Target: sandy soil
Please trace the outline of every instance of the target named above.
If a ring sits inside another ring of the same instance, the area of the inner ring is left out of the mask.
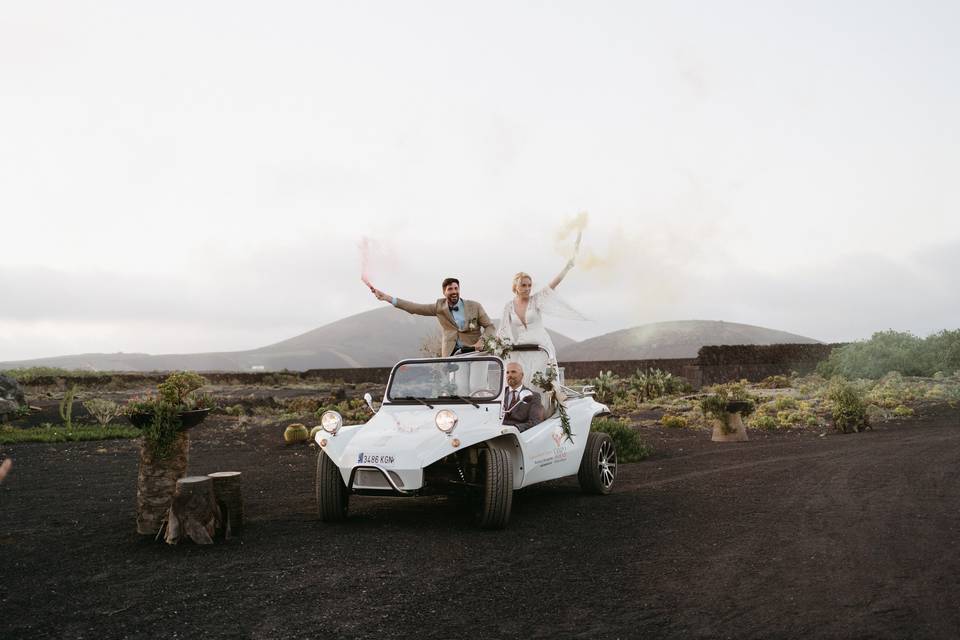
[[[750,443],[711,444],[708,433],[644,428],[657,453],[650,460],[621,466],[616,491],[605,497],[581,495],[574,477],[517,492],[510,528],[497,532],[475,530],[468,515],[446,498],[353,499],[347,523],[326,526],[314,518],[312,447],[282,445],[282,423],[241,428],[234,417],[216,416],[193,431],[190,473],[242,470],[247,526],[242,536],[215,547],[169,546],[140,538],[133,529],[138,443],[129,441],[4,446],[0,452],[16,462],[0,494],[0,638],[236,637],[240,638],[669,637],[775,637],[954,638],[960,636],[960,497],[960,413],[952,411],[884,425],[863,434],[753,433]]]

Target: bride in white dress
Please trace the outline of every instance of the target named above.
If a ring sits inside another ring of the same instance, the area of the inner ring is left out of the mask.
[[[572,258],[560,273],[544,288],[532,294],[533,284],[531,276],[523,271],[514,276],[512,290],[516,296],[505,305],[500,321],[497,335],[501,338],[508,338],[512,344],[539,344],[547,350],[551,361],[556,362],[556,350],[542,320],[544,314],[555,315],[561,317],[585,320],[583,316],[557,296],[555,289],[574,265]]]

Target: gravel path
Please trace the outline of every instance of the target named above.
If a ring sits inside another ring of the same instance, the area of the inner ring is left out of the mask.
[[[643,463],[622,465],[614,494],[604,497],[582,496],[574,478],[518,491],[509,528],[498,532],[479,531],[455,504],[445,499],[353,499],[349,521],[333,526],[320,524],[313,516],[313,449],[280,444],[281,425],[236,434],[222,417],[195,430],[190,473],[243,470],[247,529],[241,537],[215,547],[168,546],[139,539],[133,525],[137,444],[132,442],[18,445],[1,450],[15,458],[14,470],[0,491],[0,638],[238,637],[242,638],[671,637],[771,637],[960,638],[960,463],[960,413],[952,412],[879,427],[875,431],[851,435],[754,434],[751,443],[711,444],[707,433],[649,432],[658,454]]]

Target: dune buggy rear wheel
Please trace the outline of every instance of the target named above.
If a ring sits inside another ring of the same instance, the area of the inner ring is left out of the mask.
[[[507,451],[500,449],[483,449],[480,453],[480,470],[483,475],[481,485],[482,489],[479,506],[476,516],[477,523],[481,528],[490,529],[503,529],[509,521],[512,506],[513,484],[512,464],[510,455]]]
[[[583,491],[587,493],[604,495],[610,493],[616,477],[617,467],[617,457],[615,444],[608,434],[600,432],[590,432],[588,438],[578,474],[579,483]]]
[[[347,515],[349,494],[337,466],[322,449],[317,455],[316,487],[316,499],[318,515],[323,522],[335,522],[344,520]]]

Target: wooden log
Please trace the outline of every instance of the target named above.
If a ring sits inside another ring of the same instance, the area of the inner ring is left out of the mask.
[[[210,473],[208,477],[212,478],[214,494],[222,513],[222,518],[225,524],[225,537],[239,533],[243,526],[243,507],[241,485],[242,472],[230,471]]]
[[[221,524],[221,513],[214,496],[212,479],[206,476],[188,476],[177,481],[176,494],[169,509],[165,541],[169,544],[177,544],[185,535],[198,544],[212,544],[214,535]]]
[[[155,535],[159,532],[172,502],[176,489],[176,481],[185,474],[188,465],[189,437],[185,432],[179,432],[175,439],[171,453],[166,459],[156,459],[148,450],[145,444],[141,442],[137,485],[136,524],[138,533],[146,535]]]

